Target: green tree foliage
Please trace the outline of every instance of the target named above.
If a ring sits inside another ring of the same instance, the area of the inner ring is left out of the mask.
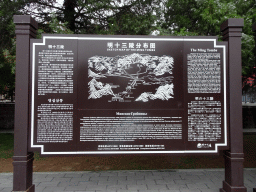
[[[158,15],[156,15],[157,12],[159,8],[155,6],[153,6],[160,2],[158,2],[150,0],[145,1],[141,0],[137,1],[134,1],[124,6],[114,10],[114,14],[110,17],[107,19],[108,23],[108,27],[106,31],[111,34],[130,35],[147,35],[151,33],[157,27],[153,25],[156,21]]]
[[[15,79],[15,26],[13,22],[13,15],[16,14],[20,14],[19,10],[25,5],[25,1],[18,0],[14,1],[8,0],[1,0],[0,3],[0,94],[7,94],[7,96],[12,98],[14,89]]]
[[[185,28],[187,32],[193,33],[197,35],[201,35],[206,36],[208,35],[213,36],[220,36],[220,26],[226,19],[231,18],[238,18],[237,12],[236,8],[235,3],[223,0],[168,0],[166,3],[166,10],[164,13],[164,20],[162,23],[162,28],[169,30],[169,33],[174,35],[183,30],[183,32]]]
[[[254,39],[254,36],[252,30],[252,26],[256,21],[256,2],[253,0],[241,1],[243,0],[238,0],[236,4],[237,10],[238,15],[241,15],[242,18],[244,18],[244,22],[245,24],[243,29],[242,44],[242,58],[243,66],[242,71],[243,79],[242,77],[243,83],[243,92],[251,93],[255,93],[256,92],[256,88],[255,87],[253,88],[246,84],[248,77],[250,77],[254,79],[254,86],[256,85],[256,81],[255,77],[256,71],[255,64],[256,66],[256,56],[255,47],[256,39]]]
[[[12,49],[13,43],[13,38],[15,38],[15,26],[13,22],[13,15],[17,14],[21,14],[21,12],[20,10],[26,5],[26,1],[28,0],[14,0],[16,1],[10,0],[1,0],[0,3],[0,49],[1,53],[4,49]]]
[[[67,23],[67,28],[75,33],[92,34],[141,34],[146,35],[150,33],[154,27],[154,24],[157,18],[156,14],[158,13],[158,4],[162,1],[158,0],[128,0],[124,1],[108,0],[96,1],[98,0],[64,0],[64,4],[58,7],[53,1],[39,0],[32,0],[33,3],[31,3],[24,8],[23,12],[35,16],[40,23],[40,27],[47,32],[51,32],[49,25],[51,19],[49,16],[51,12],[55,12],[57,19],[63,23]]]
[[[220,26],[223,22],[229,18],[244,18],[244,25],[242,39],[242,66],[243,84],[245,84],[248,77],[252,77],[256,73],[255,66],[255,57],[254,53],[255,45],[252,32],[252,25],[256,20],[256,4],[255,0],[167,0],[165,3],[166,10],[164,11],[164,15],[162,21],[158,24],[160,24],[160,34],[171,35],[189,35],[218,36],[221,41],[221,35]],[[248,90],[248,86],[244,86],[244,93]]]
[[[63,15],[63,10],[62,5],[58,4],[56,0],[24,0],[25,2],[24,6],[19,10],[25,15],[31,15],[38,23],[39,28],[40,30],[45,32],[46,33],[54,33],[50,27],[50,23],[52,22],[52,18],[53,14],[51,13],[56,13],[56,14],[57,15],[53,15],[57,17],[58,13],[62,13],[60,14]]]
[[[58,34],[72,34],[75,33],[68,28],[68,24],[67,22],[65,23],[60,22],[57,18],[56,14],[51,14],[52,16],[51,15],[51,20],[49,24],[49,28],[53,33]],[[41,29],[39,28],[37,32],[37,38],[39,39],[41,38],[43,33],[45,33],[45,32],[41,27]]]
[[[13,94],[15,87],[15,55],[11,55],[9,51],[8,50],[4,50],[0,56],[0,93],[3,94],[7,94],[8,99],[10,96],[11,98],[12,101],[13,99]]]
[[[161,0],[103,0],[99,1],[95,0],[67,0],[61,5],[55,0],[1,0],[0,5],[0,14],[1,18],[0,25],[0,37],[1,63],[9,64],[12,70],[12,65],[3,52],[8,50],[8,56],[15,54],[13,47],[14,37],[14,25],[12,21],[13,15],[21,13],[32,15],[39,23],[39,35],[42,33],[64,33],[68,34],[72,33],[81,34],[102,34],[125,35],[148,35],[157,30],[163,35],[185,36],[188,35],[218,36],[221,40],[220,24],[229,18],[244,18],[245,25],[243,30],[242,43],[242,51],[243,67],[242,69],[244,80],[248,77],[255,73],[255,56],[253,52],[255,46],[251,29],[252,23],[256,22],[256,9],[255,0]]]

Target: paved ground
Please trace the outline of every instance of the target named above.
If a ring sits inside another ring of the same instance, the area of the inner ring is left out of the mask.
[[[194,169],[184,170],[181,169],[177,170],[167,170],[133,171],[99,171],[95,172],[91,171],[79,172],[33,172],[33,182],[36,187],[36,192],[58,192],[62,191],[77,192],[85,191],[98,192],[122,192],[126,191],[131,192],[163,192],[167,191],[172,192],[218,192],[222,186],[222,182],[224,178],[224,169]],[[256,188],[256,168],[252,169],[244,169],[244,182],[248,192],[253,192],[252,188]],[[12,173],[0,173],[0,192],[10,192],[12,189]]]

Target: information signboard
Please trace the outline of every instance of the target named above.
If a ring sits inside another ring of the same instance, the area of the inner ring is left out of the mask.
[[[134,154],[211,153],[218,153],[218,149],[228,149],[227,100],[227,86],[226,42],[218,42],[217,37],[163,37],[141,36],[112,36],[78,35],[45,35],[40,39],[31,39],[31,105],[30,150],[32,151],[40,149],[41,155],[97,154]]]

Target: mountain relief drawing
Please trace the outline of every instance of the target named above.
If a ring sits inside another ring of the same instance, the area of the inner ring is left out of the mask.
[[[147,102],[151,100],[161,100],[165,101],[174,98],[173,72],[174,64],[174,59],[170,56],[162,55],[164,56],[152,56],[148,54],[143,54],[133,53],[133,54],[122,56],[109,57],[103,56],[93,56],[88,59],[88,78],[89,94],[88,99],[99,99],[104,97],[108,97],[108,102]]]

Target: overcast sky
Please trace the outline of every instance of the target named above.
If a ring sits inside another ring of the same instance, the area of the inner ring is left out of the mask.
[[[57,0],[58,3],[61,7],[63,4],[64,0]]]

